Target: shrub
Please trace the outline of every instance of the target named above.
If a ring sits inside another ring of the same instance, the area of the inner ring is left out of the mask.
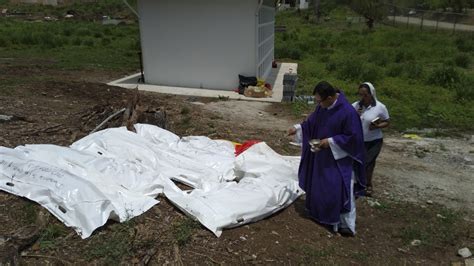
[[[0,35],[0,47],[7,47],[9,44],[8,40],[3,36]]]
[[[363,70],[362,64],[356,60],[352,59],[345,59],[338,64],[336,71],[336,77],[343,80],[349,80],[347,81],[355,80],[359,80]]]
[[[415,59],[415,56],[411,51],[407,51],[407,48],[404,48],[400,49],[395,53],[395,57],[394,61],[397,63],[413,60]]]
[[[20,34],[19,41],[21,44],[26,45],[34,45],[38,44],[38,40],[33,36],[33,32],[31,31],[20,31],[19,34]]]
[[[45,49],[54,48],[62,45],[60,40],[56,36],[49,32],[43,32],[38,35],[38,39],[42,48],[47,48]]]
[[[455,67],[451,66],[443,65],[440,67],[438,67],[433,70],[428,77],[428,80],[427,80],[429,84],[437,85],[448,88],[454,86],[460,82],[461,82],[462,78],[463,78],[462,73],[458,71]]]
[[[294,43],[282,46],[280,46],[276,47],[275,54],[277,58],[287,58],[296,60],[300,60],[302,57],[302,53],[301,49],[294,44],[292,44]]]
[[[320,37],[319,42],[319,47],[322,48],[326,48],[330,47],[331,41],[330,37],[328,36],[324,36],[324,35]]]
[[[327,54],[321,54],[320,56],[320,60],[323,62],[329,62],[330,58],[331,57]]]
[[[380,72],[378,67],[372,64],[364,64],[362,67],[360,75],[360,81],[367,81],[374,82],[380,80],[382,77],[382,73]]]
[[[461,101],[473,101],[474,99],[474,77],[470,76],[466,76],[462,78],[461,82],[452,87],[455,93],[456,100]]]
[[[110,45],[111,41],[109,38],[102,38],[101,43],[103,46],[107,46]]]
[[[403,74],[403,70],[404,68],[402,64],[392,64],[388,66],[386,71],[386,75],[392,77],[399,77]]]
[[[464,52],[470,52],[474,50],[474,41],[469,36],[465,35],[464,36],[460,36],[455,40],[455,44],[459,51]]]
[[[423,77],[424,72],[423,69],[423,65],[418,63],[407,63],[406,65],[405,63],[404,71],[407,77],[411,79],[422,79]]]
[[[111,30],[109,27],[106,27],[103,32],[105,35],[112,35],[112,31]]]
[[[134,50],[140,50],[141,46],[140,40],[138,39],[132,39],[129,43],[129,49]]]
[[[104,35],[100,32],[96,32],[92,35],[96,38],[100,38]]]
[[[299,40],[299,38],[298,31],[291,31],[290,33],[289,31],[288,38],[291,41],[295,41]]]
[[[369,62],[374,63],[381,66],[386,66],[390,61],[390,56],[387,50],[383,50],[382,49],[378,50],[372,50],[369,54],[368,58]]]
[[[329,60],[326,64],[325,66],[326,70],[330,71],[331,72],[336,70],[337,68],[337,62]]]
[[[91,35],[91,33],[89,29],[84,27],[79,28],[76,32],[76,34],[79,36],[87,36]]]
[[[314,47],[313,43],[312,43],[308,41],[299,41],[297,44],[298,48],[303,52],[304,51],[306,53],[311,53],[313,51]]]
[[[469,54],[465,53],[461,53],[457,55],[456,56],[454,59],[455,64],[460,67],[464,68],[468,68],[471,62],[471,57],[470,59]]]
[[[94,46],[94,40],[90,38],[87,38],[82,41],[82,45],[91,47]]]
[[[302,50],[298,47],[292,46],[291,48],[290,46],[289,53],[289,58],[296,60],[300,60],[302,57]]]
[[[69,28],[64,28],[62,34],[65,36],[71,36],[73,33],[74,32],[73,29]]]
[[[80,46],[82,42],[81,38],[77,37],[76,37],[72,40],[71,44],[76,46]]]

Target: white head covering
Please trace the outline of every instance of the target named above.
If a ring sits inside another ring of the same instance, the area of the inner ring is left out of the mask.
[[[374,101],[378,101],[376,96],[376,92],[375,88],[372,83],[368,82],[364,82],[363,84],[367,85],[369,87],[370,91],[371,94],[374,100]]]

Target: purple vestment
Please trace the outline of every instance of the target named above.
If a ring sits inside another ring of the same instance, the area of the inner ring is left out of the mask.
[[[316,110],[301,124],[303,135],[302,157],[299,169],[299,185],[306,193],[306,207],[312,217],[319,222],[333,225],[339,223],[341,213],[350,212],[351,202],[350,191],[352,174],[354,170],[355,178],[354,192],[357,196],[363,194],[365,187],[364,152],[365,152],[361,122],[358,114],[342,93],[340,93],[336,103],[331,109],[324,108],[317,106]],[[309,140],[332,138],[338,146],[350,155],[336,161],[330,148],[322,149],[315,153],[310,151]]]

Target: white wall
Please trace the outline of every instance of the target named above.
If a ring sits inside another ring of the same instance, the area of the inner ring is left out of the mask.
[[[259,0],[139,0],[140,30],[146,83],[161,85],[232,90],[238,86],[238,74],[255,76],[256,70],[256,49],[255,14]]]
[[[309,5],[308,1],[306,0],[300,0],[299,3],[299,9],[308,9]]]

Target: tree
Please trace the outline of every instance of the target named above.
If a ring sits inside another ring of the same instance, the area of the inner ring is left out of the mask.
[[[320,2],[322,1],[318,0],[314,0],[314,9],[317,21],[319,24],[321,14],[320,9]]]
[[[449,8],[456,12],[461,13],[465,8],[474,7],[474,0],[435,0],[437,1],[433,1],[433,6],[436,8],[441,8],[445,10]]]
[[[351,8],[356,12],[366,18],[366,23],[369,28],[372,29],[374,25],[375,21],[380,21],[386,18],[387,14],[388,14],[387,10],[387,6],[384,0],[351,0]]]

